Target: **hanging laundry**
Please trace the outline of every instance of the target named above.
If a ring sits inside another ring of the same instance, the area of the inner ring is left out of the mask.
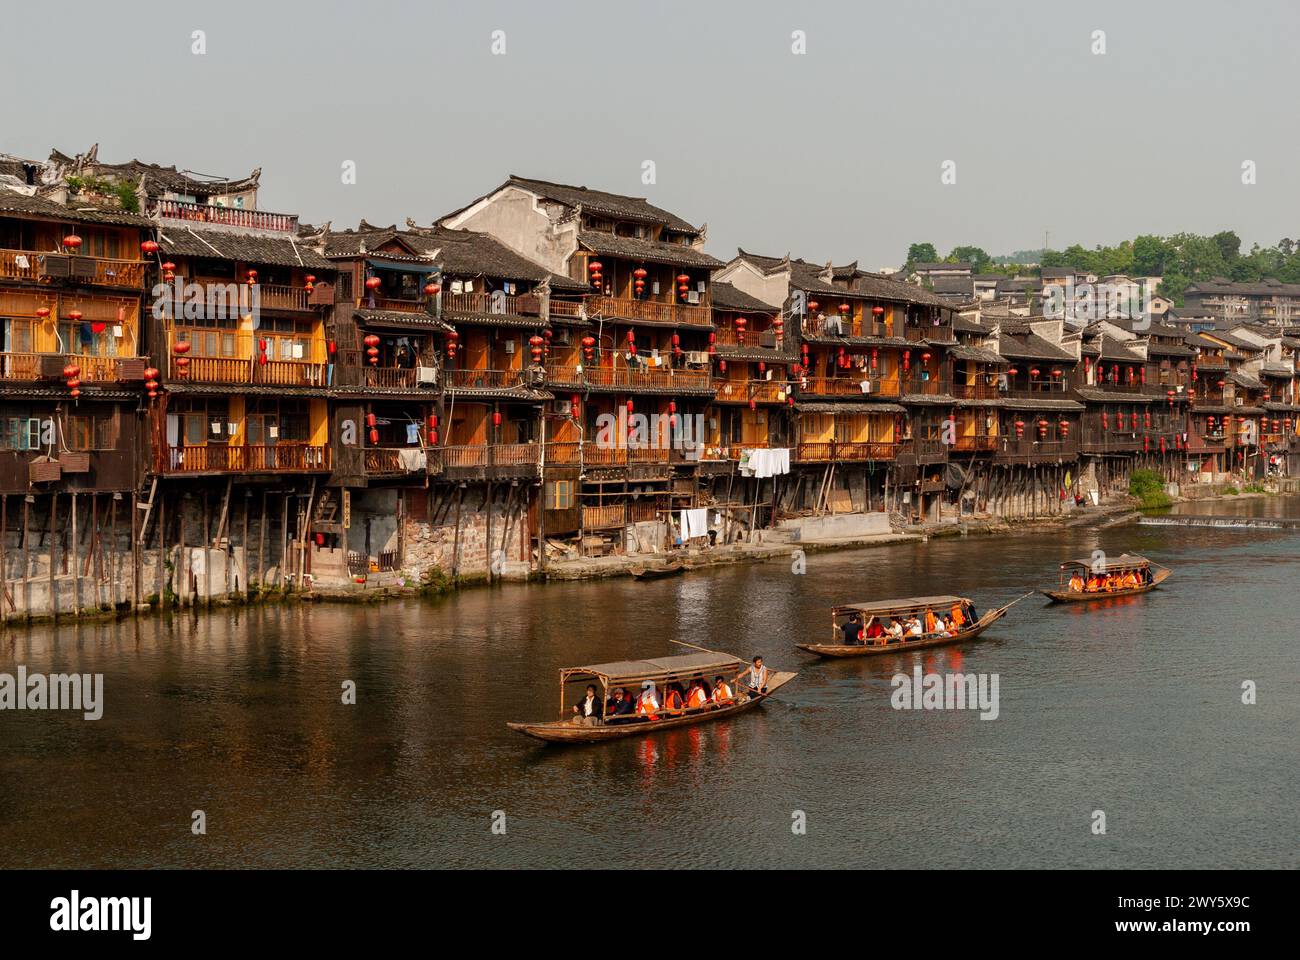
[[[406,442],[412,445],[420,443],[419,430],[419,425],[414,423],[408,423],[406,426]]]

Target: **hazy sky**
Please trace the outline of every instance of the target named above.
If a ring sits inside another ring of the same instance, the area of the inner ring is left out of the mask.
[[[1295,45],[1300,33],[1300,5],[1292,0],[1130,2],[716,2],[308,2],[7,3],[0,24],[0,152],[44,158],[51,146],[75,153],[98,141],[103,160],[141,159],[234,178],[263,167],[261,207],[320,223],[428,221],[497,186],[510,172],[636,194],[709,228],[709,251],[726,260],[739,245],[756,252],[880,266],[900,264],[911,241],[978,245],[995,254],[1036,246],[1109,243],[1143,232],[1238,230],[1246,246],[1300,233],[1290,216],[1300,200],[1300,136],[1293,118]],[[939,182],[944,160],[956,162],[956,185]],[[191,53],[193,30],[206,31],[206,55]],[[345,160],[357,163],[357,184],[340,183]],[[790,52],[795,29],[806,32],[807,54]],[[1242,185],[1241,164],[1257,164],[1257,184]],[[1092,31],[1105,30],[1107,53],[1094,56]],[[644,160],[657,164],[657,183],[640,182]],[[490,50],[495,30],[505,31],[506,55]]]

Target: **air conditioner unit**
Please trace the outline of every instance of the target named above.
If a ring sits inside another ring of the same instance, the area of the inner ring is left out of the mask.
[[[427,384],[432,385],[437,383],[437,368],[433,366],[421,366],[417,368],[417,383],[423,385]]]

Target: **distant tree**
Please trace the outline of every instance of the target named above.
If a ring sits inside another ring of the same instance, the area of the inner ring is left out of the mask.
[[[983,273],[990,262],[990,257],[983,249],[975,246],[956,246],[950,252],[947,258],[949,262],[970,262],[973,273]]]
[[[1226,263],[1230,263],[1238,258],[1240,254],[1241,241],[1235,231],[1223,231],[1210,238],[1218,249],[1222,258]]]
[[[936,247],[931,243],[912,243],[908,250],[906,265],[909,270],[915,263],[926,263],[937,262],[939,258]]]

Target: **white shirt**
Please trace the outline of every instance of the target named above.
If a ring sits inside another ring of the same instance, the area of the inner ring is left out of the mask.
[[[589,696],[583,701],[581,709],[583,716],[589,717],[595,715],[595,698]]]

